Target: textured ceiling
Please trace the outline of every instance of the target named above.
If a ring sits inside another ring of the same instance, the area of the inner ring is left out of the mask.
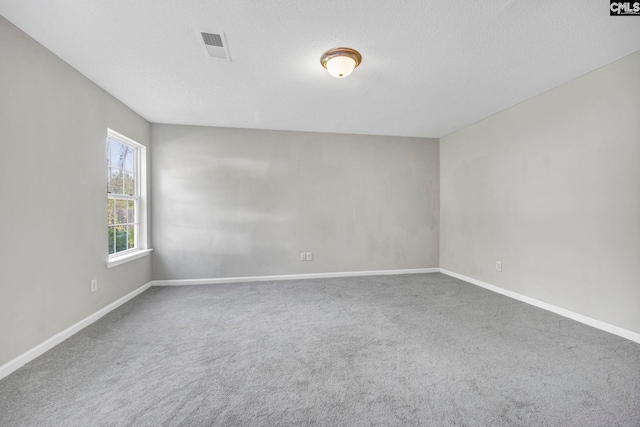
[[[489,0],[484,1],[368,0],[224,0],[109,0],[0,0],[1,14],[74,67],[151,122],[251,128],[408,136],[440,137],[640,49],[640,17],[610,17],[606,0],[559,1]],[[323,51],[340,45],[355,48],[363,54],[363,64],[347,79],[333,79],[318,63]],[[196,30],[225,32],[232,62],[205,58]]]

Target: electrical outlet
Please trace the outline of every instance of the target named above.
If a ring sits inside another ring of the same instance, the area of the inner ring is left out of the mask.
[[[502,270],[502,263],[500,261],[496,261],[496,270],[501,272]]]
[[[312,252],[307,252],[306,255],[306,260],[308,261],[312,261],[313,257]]]
[[[306,259],[306,253],[303,252],[299,255],[301,255],[300,257],[301,261],[305,261]]]
[[[91,293],[96,292],[98,289],[98,283],[97,279],[92,279],[91,282],[91,288],[90,286]]]

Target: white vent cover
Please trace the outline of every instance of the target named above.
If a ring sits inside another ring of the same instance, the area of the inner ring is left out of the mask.
[[[230,61],[231,60],[228,49],[225,36],[223,32],[208,31],[206,32],[198,32],[199,40],[203,46],[207,57],[222,59]]]

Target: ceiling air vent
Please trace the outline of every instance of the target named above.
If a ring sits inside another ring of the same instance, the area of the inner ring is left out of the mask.
[[[206,55],[208,57],[222,59],[230,61],[230,57],[224,33],[220,32],[200,32],[201,40],[205,49]]]

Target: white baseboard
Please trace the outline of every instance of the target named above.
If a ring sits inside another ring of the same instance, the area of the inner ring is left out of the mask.
[[[155,280],[151,282],[153,286],[176,286],[201,285],[246,282],[289,280],[324,278],[350,277],[363,276],[390,275],[428,273],[440,272],[440,268],[419,268],[415,269],[386,270],[370,271],[342,272],[279,275],[238,277],[220,278],[188,279],[168,280]]]
[[[489,284],[466,276],[443,269],[440,269],[440,272],[450,276],[517,300],[571,319],[595,328],[608,332],[635,342],[640,344],[640,334],[579,314],[566,309],[549,304],[524,295]]]
[[[324,278],[411,274],[439,272],[531,305],[535,306],[610,333],[617,335],[635,342],[640,343],[640,334],[543,302],[530,297],[489,284],[463,275],[439,268],[419,268],[413,269],[343,272],[302,274],[221,278],[170,280],[152,281],[137,289],[105,307],[10,361],[0,367],[0,379],[5,377],[99,319],[108,313],[145,291],[152,286],[178,286],[246,282]]]
[[[93,323],[108,313],[145,291],[151,286],[151,281],[93,314],[80,321],[29,350],[21,355],[0,366],[0,380],[62,342],[89,325]]]

